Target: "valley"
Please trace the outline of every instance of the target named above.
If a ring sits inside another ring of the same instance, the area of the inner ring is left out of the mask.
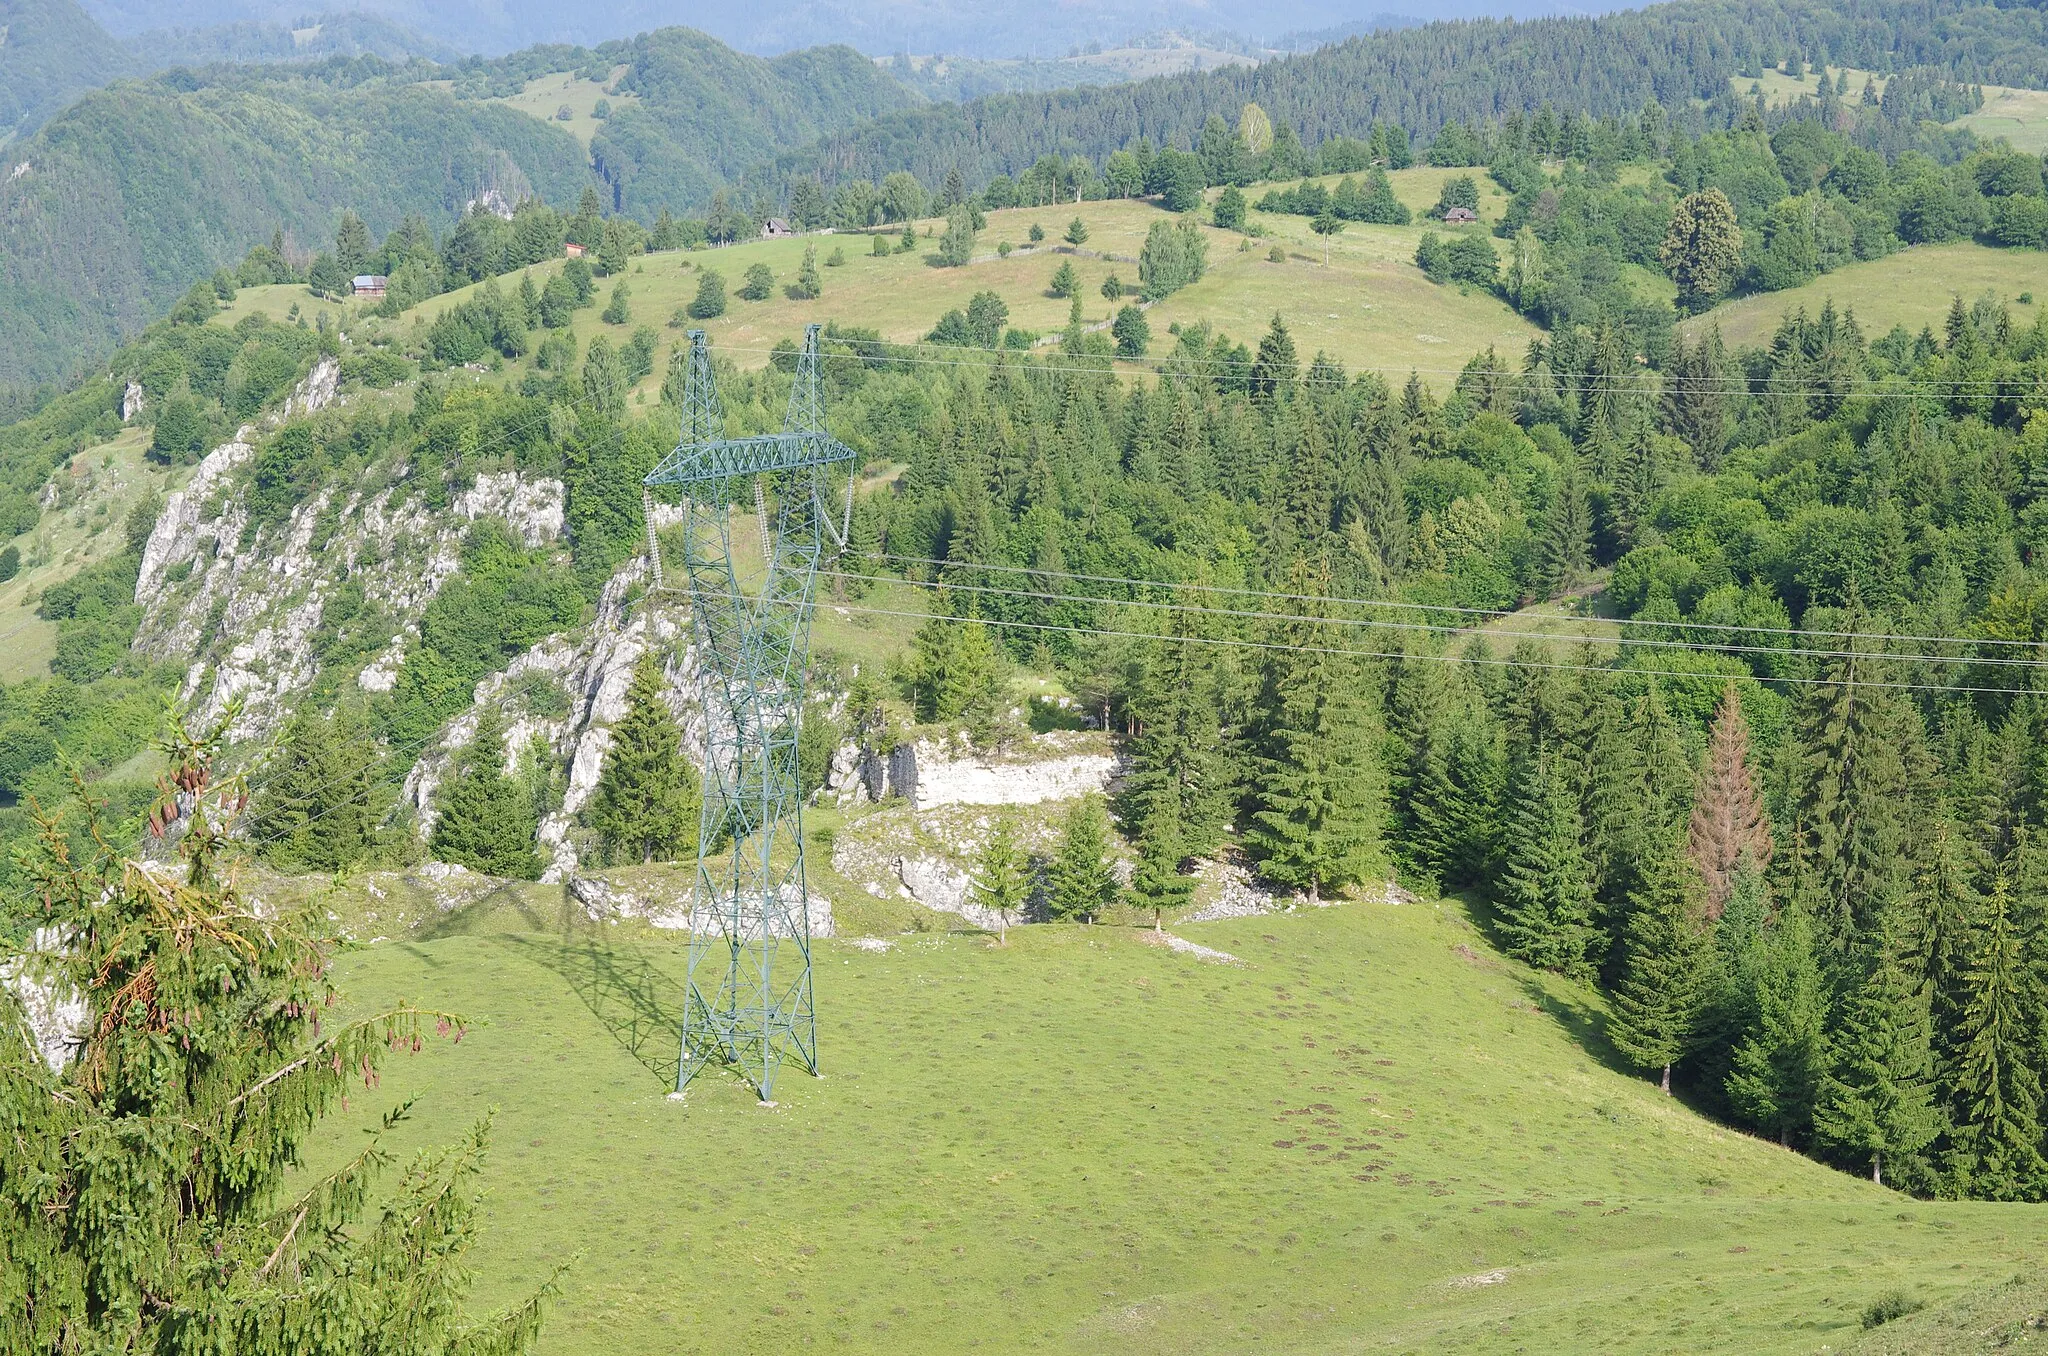
[[[1968,1352],[2015,1346],[2039,1329],[2048,1264],[2048,866],[2048,176],[2034,122],[2048,85],[2048,36],[2019,8],[1679,1],[1601,18],[1359,23],[1285,59],[1238,60],[1227,36],[960,57],[938,15],[890,52],[832,43],[763,56],[691,28],[462,57],[380,19],[273,18],[178,36],[202,61],[157,73],[0,44],[0,78],[38,65],[0,166],[0,1111],[0,1351],[222,1349],[252,1356],[643,1351]],[[792,33],[874,34],[900,13],[783,15]]]

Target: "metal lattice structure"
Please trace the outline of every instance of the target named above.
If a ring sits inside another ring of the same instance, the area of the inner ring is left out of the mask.
[[[817,326],[808,326],[782,434],[725,439],[704,331],[691,331],[681,443],[645,480],[646,487],[678,486],[683,498],[683,573],[698,654],[706,733],[706,764],[677,1093],[714,1064],[729,1067],[748,1079],[764,1102],[771,1100],[778,1068],[788,1059],[818,1073],[797,753],[816,577],[830,540],[844,543],[845,509],[835,511],[834,468],[856,457],[824,427]],[[760,577],[734,560],[733,522],[751,512],[761,526]],[[656,587],[666,589],[650,511],[650,555]],[[851,474],[846,474],[846,506],[850,509]]]

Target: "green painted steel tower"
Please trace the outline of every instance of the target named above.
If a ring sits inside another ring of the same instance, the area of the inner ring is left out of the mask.
[[[647,487],[677,486],[682,494],[683,558],[706,724],[706,764],[677,1093],[708,1067],[725,1066],[747,1078],[764,1102],[771,1101],[779,1067],[792,1059],[813,1075],[818,1071],[797,750],[806,684],[810,618],[818,570],[830,539],[844,543],[845,510],[834,511],[842,462],[846,506],[850,509],[853,450],[831,437],[824,427],[817,328],[808,326],[782,434],[725,439],[704,332],[691,331],[681,443],[645,480]],[[751,512],[760,526],[760,559],[735,561],[734,526]],[[665,588],[650,512],[650,556],[657,588]]]

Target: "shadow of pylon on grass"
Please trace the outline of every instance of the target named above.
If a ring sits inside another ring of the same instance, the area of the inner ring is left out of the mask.
[[[673,1088],[679,1072],[681,1026],[686,994],[683,984],[657,968],[634,948],[614,946],[607,938],[507,934],[498,940],[562,977],[605,1028],[634,1059]]]

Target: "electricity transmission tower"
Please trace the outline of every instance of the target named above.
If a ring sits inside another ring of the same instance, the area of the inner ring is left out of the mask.
[[[678,1093],[708,1066],[723,1064],[744,1076],[765,1103],[771,1100],[778,1067],[792,1058],[816,1075],[817,1058],[797,747],[805,691],[810,615],[818,569],[830,538],[843,545],[855,453],[824,430],[817,325],[808,326],[781,434],[725,439],[704,331],[691,331],[680,445],[645,478],[646,487],[677,486],[683,501],[683,558],[706,724],[706,759]],[[656,589],[665,588],[649,499],[650,560]],[[847,462],[844,509],[835,505],[833,467]],[[759,524],[759,566],[743,531]],[[735,527],[744,534],[736,560]]]

